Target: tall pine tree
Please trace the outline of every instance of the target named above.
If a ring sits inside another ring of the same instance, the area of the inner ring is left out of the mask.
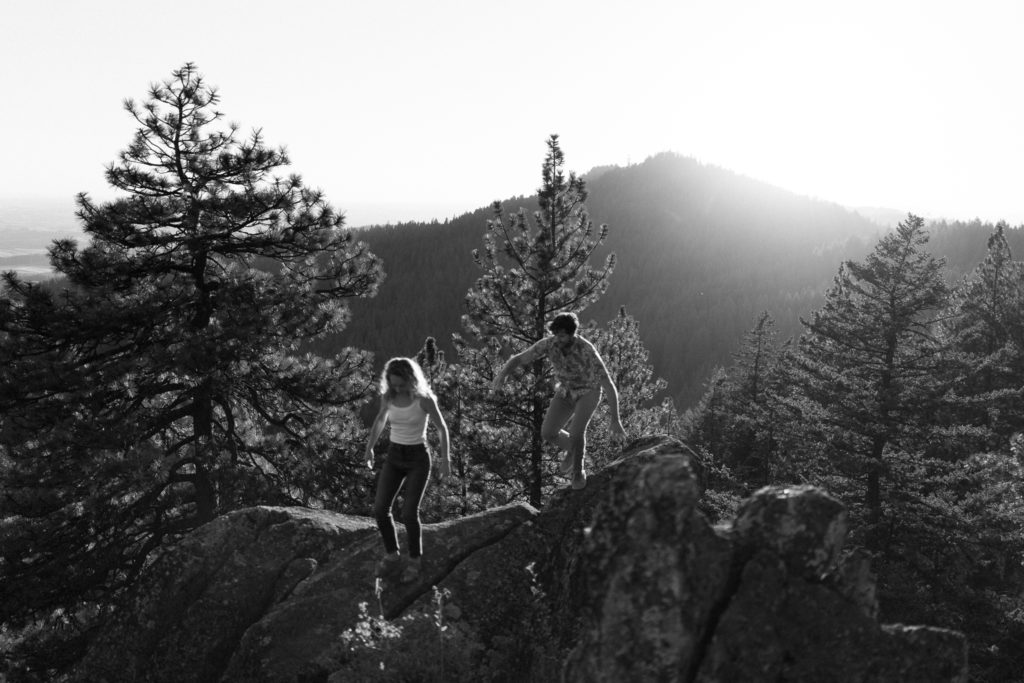
[[[489,221],[483,249],[474,252],[474,259],[483,272],[467,295],[463,327],[473,345],[456,336],[455,343],[472,385],[463,386],[472,405],[476,406],[474,420],[481,446],[480,457],[495,475],[494,483],[508,491],[511,498],[522,497],[539,506],[550,476],[544,466],[544,443],[541,437],[541,426],[551,392],[550,369],[539,359],[519,378],[510,378],[510,390],[491,398],[487,389],[502,362],[501,353],[518,353],[545,336],[547,323],[558,311],[580,312],[604,293],[616,259],[610,254],[599,269],[590,265],[590,258],[607,237],[607,226],[594,227],[585,208],[586,192],[584,181],[573,173],[565,174],[564,157],[556,134],[547,139],[548,150],[543,166],[538,210],[531,221],[523,209],[506,217],[499,203],[494,204],[494,218]]]
[[[781,360],[789,347],[777,344],[774,320],[766,310],[758,315],[753,327],[745,336],[738,351],[733,354],[735,363],[725,372],[723,380],[711,385],[709,392],[717,392],[717,397],[708,394],[691,416],[691,438],[751,489],[755,489],[773,482],[787,473],[782,461],[781,444],[785,430],[781,416],[782,408],[780,397],[784,392]]]
[[[147,102],[124,105],[138,126],[133,141],[107,169],[106,178],[122,197],[101,205],[80,194],[78,214],[90,243],[80,250],[74,241],[55,242],[50,251],[53,268],[66,278],[67,288],[56,294],[7,274],[0,303],[0,443],[6,455],[0,513],[5,519],[0,584],[3,621],[86,601],[103,601],[137,575],[154,549],[229,510],[254,504],[342,505],[354,485],[357,461],[337,457],[337,446],[353,441],[358,422],[353,415],[372,381],[367,354],[347,349],[328,359],[304,352],[304,345],[345,326],[348,298],[373,294],[381,272],[376,258],[343,228],[343,217],[297,176],[272,175],[289,161],[284,151],[266,147],[259,132],[240,138],[236,125],[221,125],[217,93],[189,63],[151,90]]]
[[[889,491],[901,486],[926,466],[918,461],[929,430],[929,423],[943,393],[941,347],[935,333],[948,293],[942,277],[942,263],[923,249],[928,239],[922,218],[910,214],[894,231],[884,236],[864,262],[848,261],[842,266],[826,296],[825,305],[802,323],[806,326],[793,367],[793,377],[798,388],[800,421],[808,427],[809,452],[824,458],[819,471],[838,474],[831,484],[847,493],[850,505],[865,511],[869,523],[881,522]]]
[[[486,488],[484,473],[472,466],[469,455],[474,449],[472,440],[467,438],[464,428],[465,422],[465,408],[462,390],[465,374],[460,365],[447,363],[444,352],[438,348],[435,337],[427,337],[416,357],[438,398],[439,405],[448,425],[451,456],[451,471],[453,476],[437,483],[435,494],[424,499],[422,509],[427,519],[448,519],[455,515],[464,516],[487,508],[488,498],[482,494]],[[433,448],[437,438],[432,430],[429,436]]]
[[[1005,451],[1013,434],[1024,429],[1024,410],[1020,408],[1024,392],[1021,379],[1024,374],[1024,264],[1013,259],[1006,235],[1007,224],[1001,222],[988,240],[988,250],[984,261],[954,289],[947,326],[958,376],[951,402],[956,422],[974,427],[970,432],[960,432],[976,448],[996,448]]]
[[[664,396],[660,402],[656,402],[657,395],[667,389],[667,381],[657,376],[649,360],[649,352],[641,337],[639,321],[627,312],[623,305],[615,317],[602,328],[595,325],[584,330],[584,334],[597,348],[618,391],[621,421],[628,435],[637,436],[661,433],[670,433],[677,428],[678,416],[671,398]],[[610,418],[607,403],[603,402],[594,415],[592,426],[594,437],[588,439],[588,457],[599,470],[601,462],[621,451],[613,447],[608,424]]]

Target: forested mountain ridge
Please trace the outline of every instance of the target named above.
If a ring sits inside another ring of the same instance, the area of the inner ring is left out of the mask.
[[[605,297],[583,313],[583,320],[606,324],[623,304],[638,320],[656,372],[670,382],[668,392],[685,406],[696,401],[713,367],[729,364],[740,339],[763,309],[770,312],[783,339],[801,333],[799,318],[817,308],[841,261],[862,256],[885,228],[853,211],[833,203],[807,198],[747,177],[676,154],[664,153],[627,167],[604,166],[591,169],[585,176],[589,191],[587,206],[595,224],[608,223],[609,236],[599,255],[615,251],[619,261]],[[374,351],[380,364],[388,356],[415,354],[426,336],[433,336],[451,354],[450,333],[460,331],[466,293],[479,274],[471,252],[480,247],[493,209],[485,207],[450,220],[368,227],[358,232],[383,259],[386,277],[376,298],[354,303],[352,323],[339,339],[325,341],[326,351],[343,344]],[[947,276],[952,282],[982,261],[993,226],[977,220],[969,223],[932,223],[930,250],[947,261]],[[37,220],[39,212],[15,211],[0,246],[17,247],[28,237],[14,230],[60,225],[63,233],[72,233],[70,211],[56,209]],[[0,257],[0,270],[15,269],[31,277],[47,270],[47,255],[34,254]],[[505,212],[537,209],[536,196],[503,200]],[[1015,255],[1024,254],[1024,233],[1013,229],[1006,234]],[[30,246],[37,247],[54,238],[33,230]]]
[[[657,374],[669,381],[668,393],[684,408],[698,399],[713,368],[731,364],[731,356],[761,311],[770,311],[781,338],[796,337],[802,330],[799,320],[817,308],[842,261],[863,257],[886,228],[839,204],[806,197],[675,153],[663,153],[629,167],[603,166],[587,172],[587,208],[596,226],[606,222],[610,232],[597,257],[615,251],[618,261],[606,294],[580,317],[604,326],[623,305],[640,322],[642,335]],[[437,338],[442,348],[451,353],[450,334],[459,331],[465,293],[480,274],[471,253],[480,246],[493,210],[489,206],[444,222],[371,226],[359,234],[383,260],[386,278],[375,298],[353,302],[353,319],[340,342],[376,352],[379,364],[389,356],[415,354],[427,335]],[[993,226],[977,221],[932,224],[931,252],[947,261],[947,277],[952,281],[974,268],[983,257]],[[505,213],[538,208],[536,196],[502,200]],[[1013,229],[1006,234],[1015,254],[1024,254],[1024,232]]]
[[[880,229],[860,215],[834,204],[800,197],[781,189],[668,152],[628,167],[601,167],[588,174],[587,208],[595,224],[608,223],[609,236],[598,257],[610,251],[617,253],[617,265],[606,294],[580,316],[604,326],[622,305],[638,319],[656,371],[669,381],[669,393],[686,404],[696,399],[711,368],[728,363],[733,349],[760,310],[771,310],[783,331],[795,333],[799,318],[814,308],[841,261],[864,253]],[[344,332],[341,342],[376,352],[379,358],[416,353],[426,336],[433,336],[450,351],[450,334],[459,331],[465,293],[479,274],[471,252],[480,247],[492,210],[488,207],[445,222],[371,227],[359,234],[383,260],[386,277],[375,299],[354,302],[352,323]],[[536,197],[515,197],[502,202],[506,212],[537,209]]]

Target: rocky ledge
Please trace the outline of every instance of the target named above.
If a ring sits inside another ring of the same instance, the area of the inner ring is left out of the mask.
[[[93,643],[74,676],[80,681],[286,682],[390,680],[625,681],[921,681],[967,681],[967,643],[961,633],[925,626],[878,624],[871,567],[860,555],[843,551],[847,527],[845,508],[823,490],[807,487],[762,489],[744,503],[731,525],[710,525],[698,507],[702,491],[699,460],[684,444],[663,436],[637,441],[581,491],[559,490],[542,511],[518,504],[424,527],[425,563],[416,579],[376,575],[380,546],[374,522],[368,518],[297,508],[252,507],[219,518],[163,552]]]

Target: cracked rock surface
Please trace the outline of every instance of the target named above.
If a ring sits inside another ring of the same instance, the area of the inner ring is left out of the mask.
[[[478,643],[516,654],[514,668],[487,675],[511,681],[967,681],[966,641],[962,634],[926,626],[877,624],[873,581],[866,559],[843,553],[847,517],[842,505],[823,491],[808,487],[762,489],[744,503],[730,528],[711,526],[700,512],[702,464],[685,445],[665,436],[636,441],[615,463],[591,477],[585,490],[558,490],[541,512],[523,503],[424,527],[424,565],[415,580],[376,575],[381,549],[375,523],[368,518],[295,508],[250,507],[217,519],[161,554],[106,628],[98,634],[75,675],[78,681],[356,681],[337,649],[341,634],[355,625],[363,602],[390,620],[429,606],[438,589],[447,592],[446,618]],[[405,661],[393,680],[423,680],[415,662]],[[433,643],[405,645],[429,653]]]

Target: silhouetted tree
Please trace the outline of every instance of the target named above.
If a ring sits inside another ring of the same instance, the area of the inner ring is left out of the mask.
[[[770,483],[779,483],[793,475],[787,464],[788,459],[782,445],[793,440],[787,425],[782,397],[787,393],[784,358],[790,351],[790,344],[781,345],[777,342],[774,320],[766,310],[758,315],[753,328],[744,336],[738,351],[733,354],[734,363],[709,390],[715,395],[707,395],[698,408],[690,413],[690,438],[709,453],[743,483],[747,492]]]
[[[806,335],[801,338],[791,377],[796,383],[801,423],[807,427],[809,453],[824,458],[819,471],[839,474],[831,485],[849,491],[851,505],[864,506],[870,523],[880,522],[883,512],[886,479],[895,490],[904,486],[926,466],[920,460],[929,430],[930,418],[939,405],[945,389],[941,359],[942,347],[935,333],[948,293],[941,274],[942,263],[923,249],[928,239],[922,219],[910,214],[894,231],[883,236],[864,262],[845,262],[827,293],[824,306],[805,321]]]
[[[745,337],[738,352],[734,356],[736,363],[734,377],[733,413],[737,417],[733,429],[734,446],[730,458],[736,467],[748,471],[750,475],[741,475],[744,479],[755,480],[763,486],[772,480],[771,471],[777,444],[775,437],[777,426],[775,422],[776,412],[770,386],[777,375],[779,348],[775,338],[774,321],[766,310],[758,316],[753,328]]]
[[[56,241],[49,251],[54,269],[67,278],[67,288],[56,296],[7,273],[0,303],[0,435],[3,535],[0,545],[0,618],[6,621],[87,601],[102,602],[137,575],[154,549],[229,510],[254,504],[342,505],[361,480],[354,474],[359,458],[338,458],[337,447],[354,440],[358,423],[352,410],[363,401],[372,380],[367,355],[349,348],[327,358],[302,352],[303,345],[342,328],[347,321],[347,298],[371,295],[381,274],[377,259],[343,228],[343,217],[296,175],[282,178],[271,174],[289,162],[284,151],[267,148],[258,130],[242,140],[235,125],[219,126],[218,95],[189,63],[152,89],[143,105],[130,100],[124,106],[139,126],[132,142],[106,170],[107,181],[124,196],[101,205],[80,194],[78,214],[90,243],[80,250],[74,241]]]
[[[602,295],[614,266],[614,254],[607,257],[602,268],[591,267],[590,258],[607,236],[607,225],[596,230],[585,209],[586,191],[584,181],[571,172],[567,178],[557,134],[547,140],[548,151],[543,166],[538,210],[530,221],[524,209],[506,217],[500,203],[494,202],[494,218],[489,222],[483,249],[474,252],[474,259],[483,272],[467,295],[463,327],[470,340],[486,345],[476,348],[460,338],[454,339],[463,365],[471,370],[473,386],[464,385],[472,405],[478,405],[475,422],[479,434],[494,445],[480,454],[513,498],[523,495],[534,505],[540,505],[547,477],[543,464],[544,444],[539,433],[551,392],[550,371],[540,359],[519,378],[510,378],[509,390],[496,397],[488,397],[487,388],[502,361],[499,351],[518,353],[546,335],[546,323],[559,311],[579,312]]]
[[[583,333],[597,348],[618,390],[621,421],[628,435],[635,437],[660,433],[670,433],[677,429],[678,416],[671,398],[667,397],[656,403],[656,396],[667,388],[667,381],[654,375],[654,369],[649,360],[649,352],[641,337],[639,322],[621,306],[617,315],[602,328],[595,325],[586,329]],[[614,456],[616,450],[611,447],[607,403],[603,401],[593,418],[592,428],[593,437],[588,439],[588,458],[594,466]]]
[[[1024,410],[1020,408],[1024,390],[1020,379],[1024,374],[1024,264],[1013,259],[1006,235],[1007,225],[1000,222],[988,239],[988,251],[984,261],[955,288],[951,300],[947,329],[958,376],[950,400],[957,425],[968,425],[974,429],[967,434],[962,426],[953,436],[980,449],[996,448],[1005,451],[1013,434],[1024,427]]]
[[[485,490],[484,473],[477,468],[471,467],[470,454],[473,442],[466,437],[464,426],[465,407],[462,392],[465,373],[462,367],[447,361],[444,352],[440,350],[434,337],[427,337],[416,358],[438,397],[440,407],[449,429],[449,433],[452,477],[440,482],[432,489],[435,493],[424,499],[423,508],[427,519],[448,519],[455,515],[465,515],[485,509],[488,499],[480,494]],[[428,435],[432,448],[437,442],[436,432],[432,429]]]

